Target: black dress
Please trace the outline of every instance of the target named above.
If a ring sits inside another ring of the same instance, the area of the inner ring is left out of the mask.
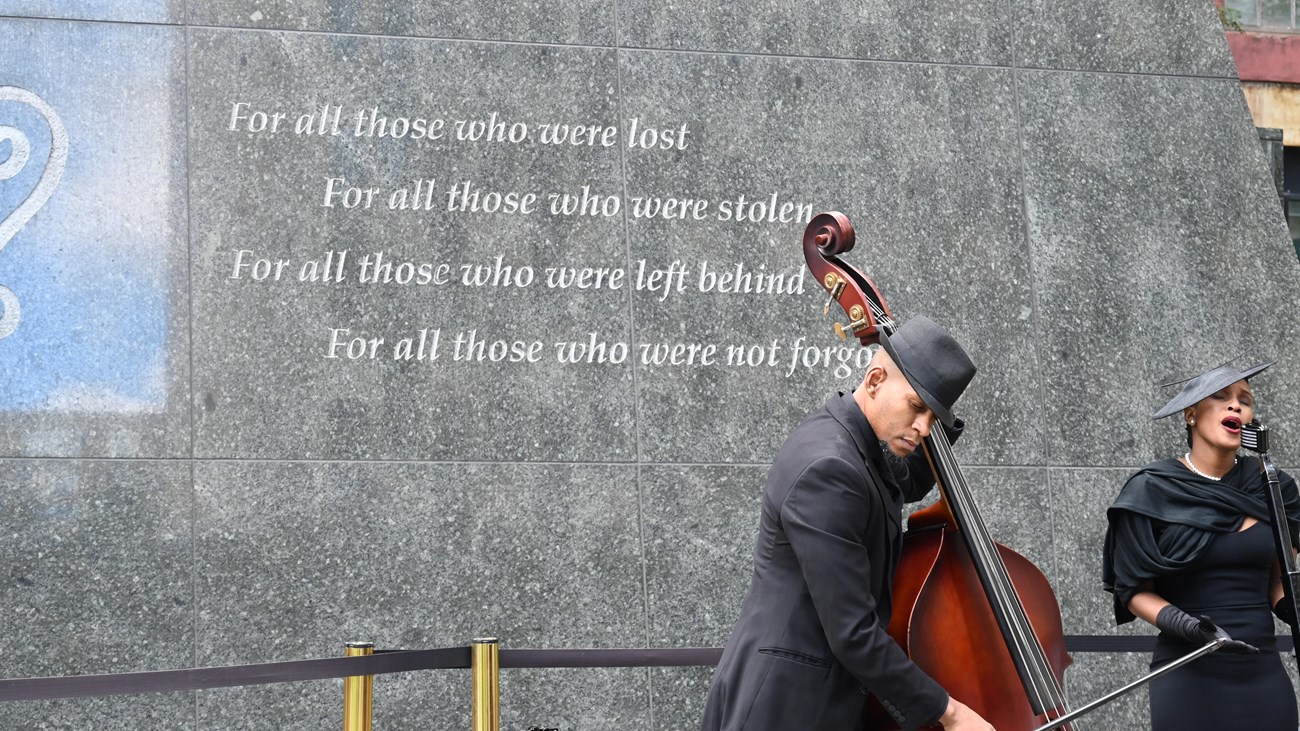
[[[1199,477],[1173,458],[1148,464],[1129,479],[1107,513],[1108,521],[1103,564],[1103,585],[1114,594],[1115,619],[1118,625],[1135,619],[1127,604],[1145,586],[1192,616],[1207,615],[1233,637],[1258,646],[1261,654],[1235,655],[1219,652],[1199,659],[1152,682],[1149,696],[1153,731],[1217,731],[1246,728],[1255,731],[1297,731],[1296,697],[1276,648],[1275,628],[1269,598],[1270,574],[1275,561],[1274,540],[1265,501],[1267,487],[1256,458],[1244,458],[1219,481]],[[1290,475],[1279,473],[1292,541],[1300,537],[1300,493]],[[1152,660],[1153,669],[1194,650],[1197,646],[1160,634]],[[1245,516],[1253,516],[1258,522],[1242,532]]]
[[[1298,723],[1295,695],[1276,648],[1274,622],[1267,595],[1275,551],[1269,525],[1261,521],[1243,531],[1216,535],[1191,567],[1155,580],[1154,592],[1194,616],[1207,615],[1233,637],[1260,647],[1259,655],[1211,654],[1153,681],[1150,690],[1152,731],[1251,729],[1255,731],[1296,731]],[[1150,666],[1155,669],[1199,647],[1161,633]]]

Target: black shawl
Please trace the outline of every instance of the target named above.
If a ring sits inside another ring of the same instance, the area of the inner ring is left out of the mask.
[[[1160,460],[1141,469],[1127,481],[1107,514],[1109,524],[1104,543],[1103,587],[1114,595],[1115,622],[1120,625],[1135,618],[1126,606],[1144,583],[1193,564],[1216,534],[1238,531],[1247,514],[1268,523],[1267,484],[1257,457],[1242,458],[1219,482],[1198,476],[1175,459]],[[1294,479],[1280,470],[1278,475],[1293,543],[1300,545],[1300,496]]]

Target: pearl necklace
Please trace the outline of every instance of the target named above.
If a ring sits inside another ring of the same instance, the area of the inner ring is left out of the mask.
[[[1220,481],[1222,477],[1214,477],[1202,472],[1195,466],[1190,457],[1190,452],[1186,452],[1183,459],[1187,467],[1196,474],[1206,479],[1214,481]],[[1238,459],[1234,456],[1234,467],[1237,463]]]

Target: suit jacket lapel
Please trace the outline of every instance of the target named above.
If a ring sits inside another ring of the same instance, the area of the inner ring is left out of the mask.
[[[843,426],[853,439],[867,469],[875,483],[876,490],[888,511],[901,516],[902,494],[886,464],[876,436],[865,416],[850,393],[841,393],[828,400],[826,407],[834,418]],[[902,530],[891,522],[891,539],[894,533]]]

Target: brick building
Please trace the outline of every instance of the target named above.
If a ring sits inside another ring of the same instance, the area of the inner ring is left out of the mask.
[[[1280,162],[1281,197],[1291,236],[1300,256],[1300,0],[1215,0],[1224,22],[1228,42],[1237,66],[1246,100],[1257,127],[1282,130],[1280,155],[1274,154],[1275,165]]]

